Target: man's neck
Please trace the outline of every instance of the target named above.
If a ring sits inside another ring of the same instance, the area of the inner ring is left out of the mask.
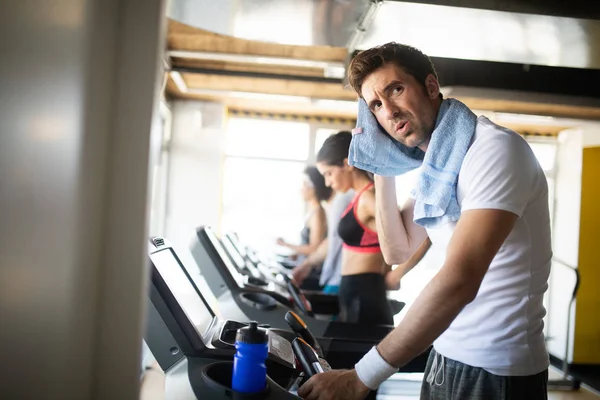
[[[433,129],[435,129],[435,122],[437,122],[437,120],[440,110],[443,99],[441,95],[436,99],[435,104],[436,116],[434,121],[434,125]],[[432,136],[434,132],[432,132],[426,140],[425,140],[417,146],[420,149],[424,152],[426,152]]]

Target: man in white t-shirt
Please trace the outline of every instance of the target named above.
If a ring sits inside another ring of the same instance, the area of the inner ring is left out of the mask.
[[[381,247],[387,264],[402,264],[428,237],[432,243],[431,251],[444,253],[445,260],[438,273],[424,289],[399,325],[351,370],[329,372],[316,375],[300,388],[299,395],[309,399],[362,399],[401,367],[433,344],[421,392],[421,399],[546,399],[548,359],[543,332],[543,299],[550,271],[551,249],[547,183],[543,172],[526,141],[516,133],[494,124],[485,117],[478,117],[474,134],[459,171],[456,192],[460,213],[460,219],[435,229],[426,229],[413,222],[414,200],[409,200],[398,213],[394,178],[376,176],[377,223]],[[430,59],[417,49],[394,42],[358,53],[350,65],[349,80],[354,89],[366,102],[379,123],[392,138],[409,147],[417,147],[427,152],[442,100],[437,75]]]

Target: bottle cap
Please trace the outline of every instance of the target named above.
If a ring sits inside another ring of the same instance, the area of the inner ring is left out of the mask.
[[[242,328],[238,329],[236,336],[236,342],[251,344],[263,344],[268,342],[267,331],[258,327],[258,323],[255,321],[249,322],[249,326]]]

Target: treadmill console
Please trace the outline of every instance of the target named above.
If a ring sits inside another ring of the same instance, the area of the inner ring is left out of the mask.
[[[239,300],[251,306],[262,310],[277,307],[277,303],[287,308],[294,306],[289,297],[289,292],[271,281],[266,281],[264,275],[259,273],[246,275],[240,272],[244,268],[238,268],[237,264],[224,248],[224,243],[232,244],[229,240],[221,241],[209,227],[202,227],[197,230],[197,241],[193,242],[191,251],[198,265],[206,277],[207,281],[212,282],[211,288],[217,298],[230,290],[249,293],[241,295]],[[262,301],[265,296],[271,297],[276,303],[269,301]],[[213,268],[204,268],[208,263],[212,264]],[[257,296],[256,293],[263,293],[263,296]],[[235,251],[234,247],[230,247],[231,252]]]
[[[159,317],[168,329],[185,356],[171,368],[165,371],[167,378],[172,383],[165,385],[170,388],[180,388],[167,394],[166,398],[189,399],[202,397],[208,394],[210,398],[229,398],[239,396],[231,388],[231,376],[235,351],[235,339],[238,329],[249,323],[227,320],[220,320],[215,314],[172,248],[162,242],[158,246],[153,242],[155,248],[150,253],[152,280],[150,297]],[[319,371],[315,369],[313,353],[304,348],[299,353],[299,346],[292,346],[296,337],[295,333],[263,326],[268,330],[267,386],[264,392],[258,393],[260,399],[298,399],[293,392],[300,381]]]
[[[181,313],[174,312],[173,315],[180,326],[188,326],[193,328],[194,332],[189,329],[184,329],[190,337],[195,337],[196,345],[187,355],[196,355],[215,350],[224,350],[226,354],[234,355],[235,351],[235,336],[238,329],[248,325],[247,323],[226,320],[220,321],[206,301],[171,247],[164,247],[150,254],[150,258],[154,273],[153,280],[162,288],[163,298],[176,300],[167,305],[173,310],[181,309]],[[295,369],[295,361],[291,343],[273,331],[269,330],[269,360],[291,369]]]
[[[295,367],[295,359],[293,350],[290,341],[272,330],[268,329],[268,359],[276,363],[292,369]],[[216,330],[210,344],[215,348],[228,349],[234,351],[235,341],[237,330],[248,325],[248,323],[243,323],[235,321],[227,320]],[[259,325],[259,327],[268,328],[267,326]]]
[[[203,335],[209,327],[215,315],[204,299],[175,254],[171,248],[165,248],[150,254],[150,259],[156,270],[167,286],[177,302],[181,307],[190,324],[194,327],[199,336]]]

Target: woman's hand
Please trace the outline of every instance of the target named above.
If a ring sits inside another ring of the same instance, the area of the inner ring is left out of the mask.
[[[281,246],[287,247],[288,245],[286,241],[282,238],[277,238],[276,243]]]
[[[306,263],[302,263],[294,268],[292,271],[292,275],[298,286],[302,285],[303,281],[309,276],[312,270],[312,266],[310,264]]]
[[[385,284],[387,289],[390,290],[399,290],[401,286],[401,276],[397,274],[394,274],[394,271],[389,271],[385,276]]]

